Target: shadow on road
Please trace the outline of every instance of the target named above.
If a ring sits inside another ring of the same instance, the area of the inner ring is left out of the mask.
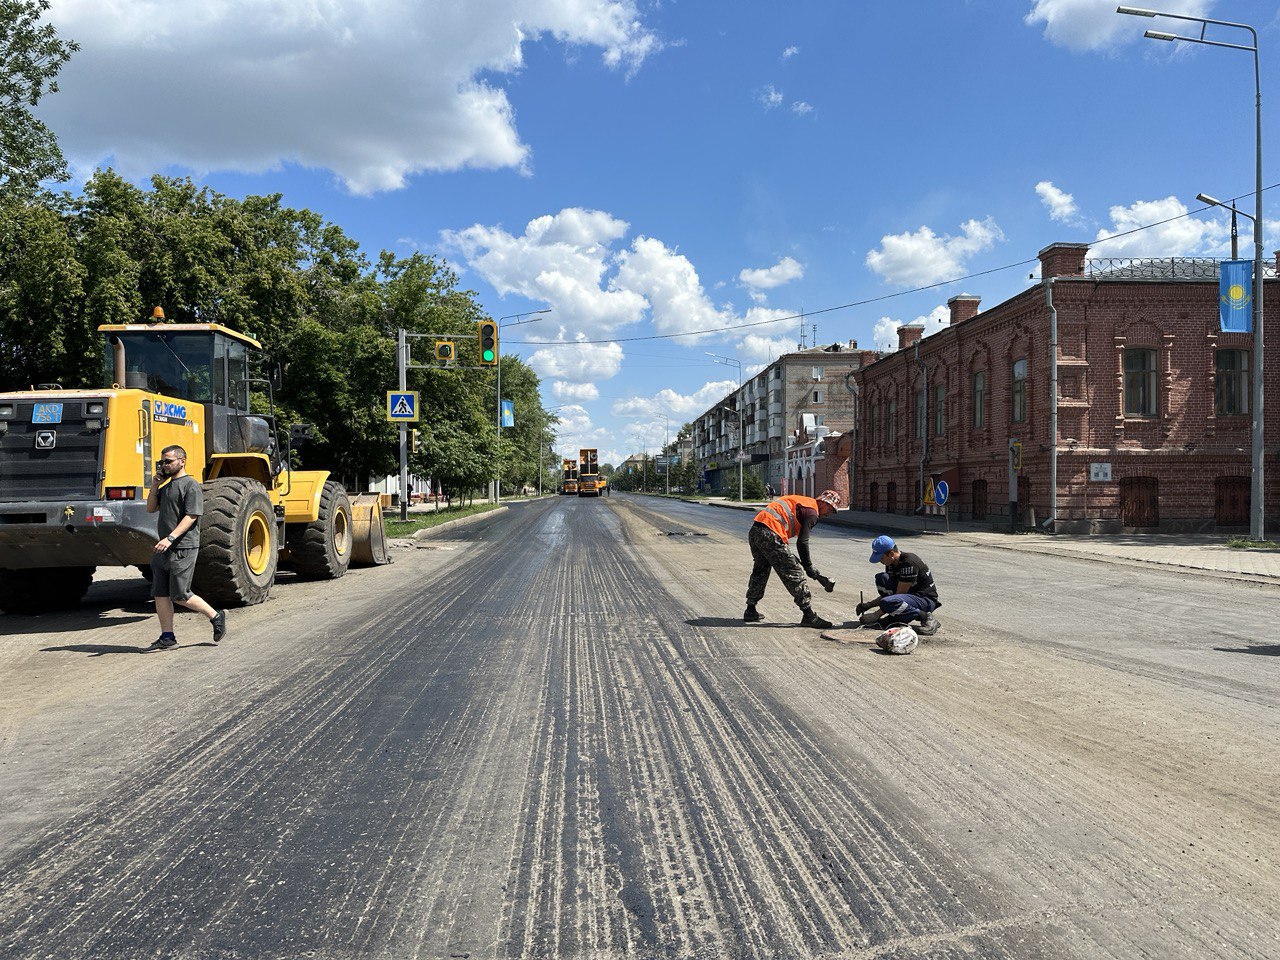
[[[128,616],[103,617],[91,609],[83,609],[76,612],[39,615],[4,615],[0,622],[0,633],[12,636],[35,634],[77,632],[103,629],[145,621],[151,617],[139,610],[138,615]]]
[[[1215,652],[1239,653],[1268,656],[1280,656],[1280,644],[1273,644],[1271,645],[1263,645],[1238,648],[1214,648]]]
[[[145,647],[107,644],[73,644],[40,648],[42,652],[64,652],[85,653],[92,657],[96,657],[111,654],[140,654],[144,652]],[[179,650],[200,647],[214,647],[218,645],[210,641],[182,644],[162,652],[169,653]]]

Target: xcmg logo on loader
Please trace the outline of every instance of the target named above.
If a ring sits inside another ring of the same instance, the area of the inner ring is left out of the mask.
[[[186,405],[168,402],[156,402],[154,406],[153,419],[158,422],[172,423],[182,425],[186,424]]]

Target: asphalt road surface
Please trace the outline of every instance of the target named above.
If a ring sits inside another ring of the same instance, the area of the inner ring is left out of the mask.
[[[142,581],[116,571],[96,584],[83,611],[41,618],[0,617],[0,956],[7,958],[498,957],[1277,958],[1280,845],[1275,747],[1280,730],[1280,589],[1177,572],[1027,554],[924,537],[910,543],[936,570],[944,629],[910,657],[886,656],[865,643],[835,643],[797,625],[798,612],[775,578],[761,606],[765,624],[741,624],[750,514],[619,495],[607,499],[547,498],[396,553],[396,564],[324,584],[281,582],[266,605],[232,614],[229,639],[215,648],[198,617],[179,617],[179,650],[137,657],[156,632]],[[817,529],[813,559],[839,586],[814,605],[833,619],[846,619],[871,576],[866,534]]]

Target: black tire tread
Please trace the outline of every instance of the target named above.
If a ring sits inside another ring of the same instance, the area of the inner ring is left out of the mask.
[[[352,554],[350,543],[345,556],[339,556],[333,546],[332,520],[336,511],[343,508],[346,512],[348,537],[352,536],[352,518],[350,501],[343,487],[334,481],[327,481],[323,486],[320,499],[319,517],[315,521],[305,524],[292,524],[287,527],[286,537],[291,561],[299,576],[305,579],[327,580],[340,578],[347,572]]]
[[[203,484],[205,511],[200,520],[200,545],[193,582],[193,591],[216,608],[251,605],[265,601],[274,580],[278,547],[274,514],[265,488],[254,479],[228,476]],[[269,525],[272,541],[268,570],[256,582],[242,562],[242,542],[241,517],[246,519],[253,509],[247,503],[256,499],[272,521]]]

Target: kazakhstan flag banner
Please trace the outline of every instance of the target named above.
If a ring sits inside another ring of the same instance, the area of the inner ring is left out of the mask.
[[[1251,333],[1253,329],[1252,321],[1253,307],[1253,260],[1229,260],[1220,262],[1220,328],[1222,332],[1236,332]]]
[[[513,406],[514,402],[511,400],[503,400],[501,403],[501,423],[502,427],[514,427],[514,411]]]

